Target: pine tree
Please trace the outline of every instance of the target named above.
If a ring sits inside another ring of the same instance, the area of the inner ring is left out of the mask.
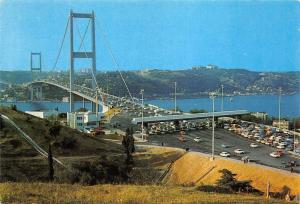
[[[49,143],[48,159],[49,172],[48,173],[48,179],[49,181],[53,181],[54,179],[54,172],[53,163],[53,159],[52,152],[51,143]]]

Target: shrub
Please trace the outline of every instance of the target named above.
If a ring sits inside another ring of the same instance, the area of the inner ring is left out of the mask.
[[[233,193],[233,191],[229,188],[223,187],[212,185],[202,185],[198,187],[197,186],[197,190],[199,190],[205,192],[223,193]]]
[[[64,137],[60,144],[60,147],[64,149],[73,149],[75,148],[77,144],[77,140],[75,138],[71,137]]]
[[[31,117],[27,116],[26,117],[25,121],[27,122],[31,122]]]
[[[8,142],[14,147],[12,148],[15,148],[19,147],[23,144],[22,143],[21,141],[16,139],[13,139]]]
[[[106,159],[106,157],[102,157],[92,161],[83,161],[78,163],[72,164],[72,168],[70,172],[70,170],[65,170],[61,172],[57,175],[57,181],[64,183],[72,183],[70,184],[79,183],[85,185],[92,185],[104,183],[120,183],[124,182],[128,180],[128,169],[126,168],[120,167],[118,163],[115,163]]]
[[[229,189],[234,192],[245,192],[249,193],[250,192],[254,192],[258,193],[259,191],[253,187],[251,185],[252,180],[237,181],[236,177],[235,179],[236,174],[233,173],[227,169],[223,169],[219,171],[223,175],[217,181],[217,183],[216,183],[218,187]]]
[[[10,108],[11,108],[11,110],[17,111],[17,106],[14,104],[12,104]]]
[[[79,183],[83,185],[91,185],[95,184],[95,179],[87,172],[83,172],[80,177]]]

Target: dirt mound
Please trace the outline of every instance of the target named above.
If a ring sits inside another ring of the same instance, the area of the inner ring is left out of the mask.
[[[285,171],[250,163],[244,164],[243,162],[231,159],[227,159],[218,157],[211,161],[208,155],[202,154],[203,153],[190,152],[185,155],[175,162],[172,168],[170,175],[165,180],[167,184],[194,184],[198,185],[202,183],[205,184],[214,184],[220,176],[219,170],[226,168],[236,174],[238,180],[252,180],[252,185],[256,188],[264,192],[266,191],[267,182],[269,181],[271,185],[271,191],[280,191],[284,185],[288,186],[291,190],[292,194],[300,194],[300,174],[292,174],[286,171]]]

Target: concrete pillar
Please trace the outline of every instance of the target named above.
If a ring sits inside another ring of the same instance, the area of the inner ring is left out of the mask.
[[[32,102],[34,99],[34,90],[32,85],[30,88],[30,98]]]
[[[85,100],[86,99],[82,98],[82,107],[85,108]]]

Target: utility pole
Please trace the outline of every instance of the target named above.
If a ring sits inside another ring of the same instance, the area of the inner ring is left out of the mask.
[[[177,86],[177,82],[174,82],[174,87],[175,85],[174,90],[174,107],[175,105],[174,110],[176,114],[177,112],[177,103],[176,98],[177,92],[176,94],[177,89],[176,91]]]
[[[144,89],[141,89],[140,94],[141,92],[142,98],[142,113],[141,111],[142,117],[142,140],[144,140],[144,119],[143,115],[144,109]]]
[[[107,96],[108,94],[108,86],[109,80],[108,73],[106,71],[107,81],[106,90]]]
[[[214,114],[214,102],[216,95],[216,93],[214,92],[212,92],[208,95],[210,95],[210,99],[212,99],[212,111],[213,115],[212,120],[212,158],[210,159],[214,160],[214,145],[215,133],[215,129],[214,131],[215,127],[215,123],[214,119],[215,121]]]
[[[278,107],[279,121],[279,131],[281,128],[281,95],[282,89],[283,88],[279,87],[279,100],[278,98],[279,102]]]
[[[296,147],[295,134],[295,128],[296,122],[295,124],[296,120],[295,118],[294,120],[294,141],[293,139],[294,143],[293,148],[294,152],[296,152]]]
[[[221,111],[224,111],[224,96],[223,92],[224,86],[222,83],[221,87],[222,91],[222,96],[221,107]]]

